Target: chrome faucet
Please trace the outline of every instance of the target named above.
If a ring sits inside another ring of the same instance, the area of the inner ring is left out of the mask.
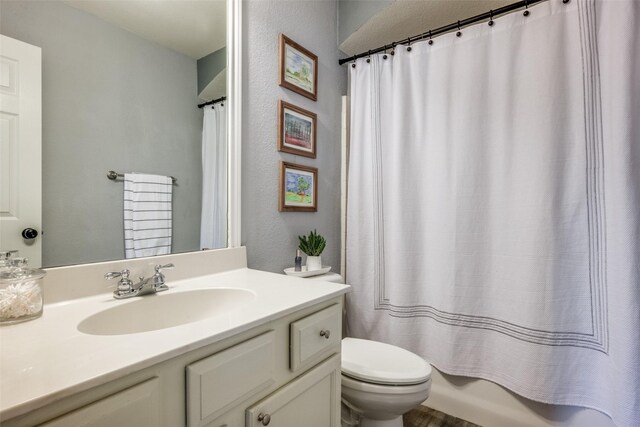
[[[114,298],[121,299],[144,295],[164,291],[169,289],[165,282],[165,276],[160,270],[174,268],[174,264],[170,263],[165,265],[156,265],[154,275],[148,278],[139,277],[139,282],[134,285],[129,278],[130,271],[127,268],[119,272],[110,272],[105,274],[105,279],[113,279],[121,276],[117,289],[113,292]]]

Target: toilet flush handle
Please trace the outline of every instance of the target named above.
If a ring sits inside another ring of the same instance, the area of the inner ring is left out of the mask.
[[[330,335],[330,330],[321,330],[320,332],[320,336],[322,337],[326,337],[324,338],[329,339]]]

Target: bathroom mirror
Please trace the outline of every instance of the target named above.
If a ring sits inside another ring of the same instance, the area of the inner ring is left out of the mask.
[[[234,105],[233,94],[238,93],[233,76],[239,72],[239,61],[226,34],[238,34],[239,8],[230,0],[208,0],[107,1],[103,0],[1,0],[0,5],[0,34],[40,48],[42,55],[42,191],[42,224],[22,224],[17,231],[2,227],[0,250],[21,249],[21,255],[33,258],[32,266],[50,267],[121,259],[125,258],[125,239],[149,239],[157,244],[158,234],[140,233],[125,236],[124,216],[126,203],[124,176],[107,176],[108,172],[154,174],[176,178],[170,188],[172,202],[160,198],[171,213],[171,221],[156,224],[156,228],[170,228],[170,254],[238,244],[239,193],[228,194],[227,188],[234,188],[239,171],[239,130],[233,129],[239,118],[232,115],[240,109]],[[226,167],[224,179],[207,191],[204,205],[216,210],[216,225],[225,235],[214,244],[202,243],[203,168],[213,168],[213,174]],[[38,231],[36,239],[20,238],[21,248],[4,247],[24,226]],[[216,118],[215,132],[203,132],[204,109],[226,110]],[[203,153],[213,151],[217,157],[203,167]],[[35,177],[39,166],[36,154],[29,170]],[[202,108],[197,105],[223,97],[227,99]],[[235,69],[229,69],[227,54],[236,58]],[[203,134],[215,134],[214,142],[203,142]],[[37,246],[41,246],[41,263],[33,253]],[[3,129],[4,146],[10,146]],[[152,210],[161,211],[156,202]],[[203,151],[204,143],[213,144]],[[139,185],[133,191],[145,191]]]

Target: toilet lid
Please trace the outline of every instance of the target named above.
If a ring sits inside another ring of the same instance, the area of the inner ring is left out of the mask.
[[[343,338],[342,343],[342,373],[359,380],[377,384],[385,384],[406,385],[423,383],[431,378],[431,366],[424,359],[409,351],[389,344],[368,340],[352,338]]]

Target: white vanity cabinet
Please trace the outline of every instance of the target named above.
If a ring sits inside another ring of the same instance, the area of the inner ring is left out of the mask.
[[[273,330],[197,362],[187,367],[187,427],[207,426],[212,427],[260,426],[291,427],[339,427],[340,417],[340,359],[342,308],[341,299],[334,299],[324,304],[315,306],[287,317],[273,326]],[[205,382],[212,385],[226,383],[234,386],[223,388],[202,386]],[[304,360],[299,360],[299,354],[305,354]],[[271,358],[271,348],[275,356]]]
[[[82,392],[59,398],[52,403],[15,418],[0,421],[3,427],[12,427],[42,425],[47,427],[80,426],[157,427],[202,426],[223,427],[261,426],[292,427],[302,426],[317,427],[339,427],[340,395],[340,361],[342,296],[329,299],[279,317],[213,343],[137,371],[133,368],[119,377]]]

